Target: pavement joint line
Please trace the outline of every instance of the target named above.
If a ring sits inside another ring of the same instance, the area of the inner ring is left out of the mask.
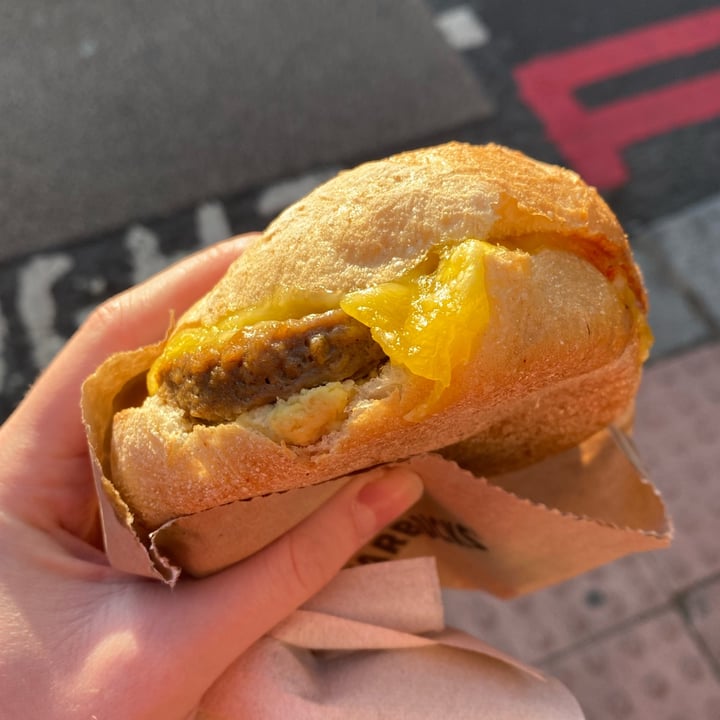
[[[578,651],[622,633],[641,623],[646,622],[668,611],[678,612],[671,599],[634,614],[617,623],[613,624],[550,653],[534,662],[534,664],[540,667],[554,663]]]
[[[626,619],[549,654],[533,663],[537,667],[544,669],[553,664],[600,643],[625,634],[640,625],[649,622],[666,613],[670,612],[677,616],[682,623],[684,632],[703,659],[716,680],[720,683],[720,662],[715,658],[692,621],[686,608],[683,603],[679,593],[662,604],[649,608]]]
[[[694,581],[685,586],[674,594],[679,595],[685,595],[693,593],[703,589],[708,585],[710,585],[720,580],[720,571],[717,571],[697,580]]]
[[[720,658],[716,657],[708,645],[702,634],[693,621],[690,609],[687,603],[687,596],[691,594],[691,591],[683,591],[678,593],[672,600],[677,606],[677,611],[683,621],[687,633],[718,679],[720,681]],[[701,585],[710,584],[709,576],[696,584]],[[717,580],[720,574],[716,574],[714,579]]]
[[[542,668],[598,643],[628,631],[637,625],[651,620],[665,612],[671,611],[679,616],[687,634],[709,666],[717,680],[720,681],[720,660],[714,656],[693,622],[687,604],[687,597],[697,591],[720,580],[720,572],[716,572],[693,582],[675,592],[663,602],[643,610],[572,643],[552,652],[545,656],[534,661],[535,665]]]
[[[687,599],[692,595],[719,581],[720,581],[720,570],[692,582],[675,592],[670,599],[670,604],[674,604],[684,623],[689,634],[719,679],[720,679],[720,658],[716,657],[710,649],[705,640],[693,621]]]

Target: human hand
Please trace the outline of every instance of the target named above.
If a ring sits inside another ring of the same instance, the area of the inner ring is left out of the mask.
[[[261,552],[231,568],[204,580],[182,580],[175,589],[111,569],[101,549],[97,505],[79,404],[81,382],[110,354],[154,342],[167,329],[169,307],[180,313],[214,284],[252,238],[241,236],[189,258],[99,307],[67,344],[0,430],[0,675],[0,701],[6,717],[52,720],[95,718],[99,720],[192,717],[204,693],[243,651],[322,587],[375,532],[412,504],[422,493],[419,479],[406,470],[375,470],[351,482],[309,518]]]

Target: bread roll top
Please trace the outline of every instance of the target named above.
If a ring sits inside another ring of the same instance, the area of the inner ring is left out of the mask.
[[[370,163],[342,172],[281,213],[262,236],[234,265],[214,290],[187,312],[178,324],[212,324],[240,308],[262,305],[280,288],[299,288],[310,293],[348,292],[395,279],[415,266],[429,249],[441,243],[474,238],[502,244],[536,243],[538,236],[586,259],[612,281],[616,276],[624,277],[642,313],[647,310],[646,294],[623,229],[600,195],[574,172],[530,159],[518,151],[491,144],[480,146],[452,143],[404,153]]]

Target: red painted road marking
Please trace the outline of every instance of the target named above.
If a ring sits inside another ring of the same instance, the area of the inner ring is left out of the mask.
[[[629,145],[676,129],[720,116],[720,72],[711,72],[693,79],[672,83],[663,88],[645,92],[592,109],[585,108],[573,94],[577,88],[670,59],[691,55],[720,45],[720,7],[657,23],[637,30],[629,31],[582,46],[536,58],[516,68],[513,73],[523,99],[543,122],[549,137],[572,166],[591,183],[606,189],[619,186],[628,180],[629,174],[621,154]]]

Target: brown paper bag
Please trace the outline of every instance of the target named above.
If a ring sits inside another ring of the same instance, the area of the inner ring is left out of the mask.
[[[482,588],[504,598],[521,594],[568,578],[629,553],[666,547],[671,539],[671,527],[658,491],[646,480],[629,439],[615,427],[600,432],[577,447],[516,472],[487,479],[478,477],[435,454],[410,459],[409,464],[423,479],[426,493],[419,503],[379,535],[354,558],[354,564],[433,554],[438,560],[441,582],[447,587]]]
[[[561,684],[469,636],[445,627],[439,584],[433,559],[425,558],[344,570],[333,582],[240,657],[203,698],[196,720],[232,720],[239,717],[316,720],[403,718],[410,720],[433,718],[512,720],[534,719],[577,720],[583,717],[577,702]]]

